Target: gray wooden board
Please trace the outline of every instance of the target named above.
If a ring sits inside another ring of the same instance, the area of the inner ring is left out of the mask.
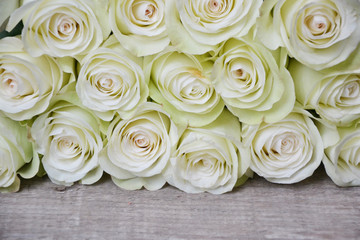
[[[292,185],[280,185],[272,184],[258,177],[250,180],[244,185],[230,193],[221,195],[201,194],[187,194],[169,186],[154,192],[144,190],[128,191],[116,187],[107,175],[98,183],[91,186],[75,185],[68,188],[63,188],[53,184],[46,177],[29,180],[22,180],[22,188],[17,194],[0,194],[0,239],[192,239],[360,239],[360,188],[337,188],[326,175],[324,170],[320,167],[312,177],[300,183]]]

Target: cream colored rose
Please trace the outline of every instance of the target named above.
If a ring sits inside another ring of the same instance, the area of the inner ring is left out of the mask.
[[[77,93],[73,90],[57,97],[55,102],[47,112],[39,116],[32,125],[31,132],[33,139],[35,140],[37,152],[43,156],[41,161],[46,172],[52,182],[62,185],[69,186],[78,181],[84,184],[91,184],[97,181],[101,176],[103,171],[99,167],[98,155],[103,147],[103,143],[100,133],[100,124],[98,119],[90,112],[80,106],[74,99]]]
[[[324,149],[322,140],[319,132],[310,118],[304,114],[298,113],[291,113],[285,118],[275,123],[268,124],[264,123],[257,125],[250,125],[244,124],[242,127],[242,136],[245,147],[250,148],[251,156],[252,159],[250,168],[259,175],[265,178],[270,182],[286,184],[296,183],[312,175],[315,170],[319,165],[324,156]]]
[[[137,58],[120,46],[115,38],[111,38],[104,46],[90,53],[82,59],[76,86],[76,90],[83,105],[94,111],[101,119],[109,121],[113,118],[115,111],[118,112],[121,118],[126,118],[131,112],[135,111],[139,104],[146,102],[149,92],[142,68],[143,62],[141,58]]]
[[[329,132],[324,133],[326,137],[330,137],[339,140],[331,145],[325,148],[325,154],[326,156],[323,161],[326,171],[328,175],[333,181],[336,185],[344,187],[349,186],[360,186],[360,128],[358,124],[357,126],[345,127],[337,128],[337,135],[329,135],[328,136]],[[327,128],[326,131],[330,131]]]
[[[110,33],[110,29],[107,18],[107,10],[108,0],[42,0],[38,1],[32,1],[18,9],[11,15],[7,30],[11,30],[20,20],[23,20],[24,26],[22,33],[22,38],[26,51],[33,56],[38,56],[45,54],[56,57],[72,56],[71,57],[85,54],[95,49],[107,38]]]
[[[350,126],[355,121],[360,118],[360,67],[359,65],[354,68],[347,66],[343,66],[333,69],[328,69],[324,71],[315,71],[307,67],[296,61],[291,61],[289,68],[294,80],[297,99],[305,108],[311,109],[315,109],[318,114],[324,119],[338,126]]]
[[[194,126],[203,126],[215,120],[221,113],[224,107],[224,103],[216,92],[210,80],[210,76],[213,63],[204,56],[197,56],[188,54],[180,53],[172,49],[170,49],[150,58],[145,61],[146,69],[146,75],[150,80],[150,97],[155,101],[163,105],[165,110],[170,114],[172,118],[176,123]]]
[[[202,54],[216,48],[218,44],[232,37],[240,37],[246,35],[250,29],[255,23],[255,21],[259,14],[259,9],[263,1],[259,0],[245,0],[241,1],[235,0],[166,0],[166,23],[171,43],[183,52],[194,54]]]
[[[170,41],[167,35],[165,23],[165,0],[110,0],[109,19],[112,31],[121,44],[123,46],[133,53],[138,56],[144,56],[154,54],[159,52],[169,45]]]
[[[13,37],[8,37],[0,40],[0,109],[4,114],[13,119],[19,121],[29,119],[45,111],[54,95],[59,91],[63,84],[63,74],[57,62],[52,58],[48,56],[43,56],[34,58],[24,51],[22,43],[20,39]]]
[[[12,12],[20,6],[20,0],[4,0],[0,1],[0,26],[3,27],[2,23],[3,25],[5,21],[8,17],[9,17]],[[4,30],[0,28],[0,31]]]
[[[179,140],[176,151],[171,158],[165,175],[168,183],[186,192],[191,193],[209,192],[215,194],[221,194],[232,190],[235,186],[243,183],[247,178],[249,174],[248,168],[250,162],[249,151],[243,147],[240,141],[240,124],[237,118],[232,115],[226,110],[215,121],[208,125],[200,128],[194,128],[190,127],[185,130]]]
[[[258,28],[257,34],[260,40],[270,49],[275,49],[280,46],[287,48],[291,56],[307,66],[317,70],[333,66],[347,59],[350,54],[356,49],[360,40],[360,5],[358,0],[321,0],[323,1],[311,0],[288,1],[282,0],[266,0],[261,8],[261,16],[257,24]]]
[[[260,44],[252,40],[244,39],[230,39],[224,45],[220,51],[219,55],[214,64],[211,77],[216,90],[221,96],[229,110],[243,122],[249,124],[258,124],[263,121],[266,122],[276,122],[287,116],[293,109],[295,101],[295,92],[292,78],[282,62],[277,63],[277,59],[274,58],[271,52]]]
[[[177,128],[168,115],[158,104],[147,102],[139,106],[133,116],[127,120],[122,120],[118,117],[112,121],[108,130],[107,135],[108,142],[101,154],[100,160],[100,164],[103,169],[112,176],[113,182],[120,187],[125,189],[132,190],[139,189],[143,187],[149,190],[156,190],[161,188],[166,182],[162,173],[169,160],[171,155],[175,148],[178,138],[178,132]]]
[[[26,126],[22,126],[17,122],[5,117],[0,114],[0,185],[0,192],[15,192],[19,190],[20,184],[20,180],[17,175],[20,174],[24,178],[31,178],[38,172],[39,166],[39,160],[36,153],[33,154],[33,150],[32,143],[28,139],[28,132]]]

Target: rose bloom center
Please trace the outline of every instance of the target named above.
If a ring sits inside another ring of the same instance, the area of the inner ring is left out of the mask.
[[[311,33],[315,35],[319,35],[327,32],[330,26],[329,20],[324,16],[322,15],[311,15],[307,17],[306,17],[305,21],[306,25],[311,32]]]
[[[105,89],[110,89],[113,85],[113,80],[109,78],[104,78],[106,79],[101,79],[99,82],[101,87]]]
[[[153,4],[147,3],[136,3],[138,4],[134,4],[132,9],[135,18],[141,21],[147,21],[152,19],[156,13],[156,8]]]
[[[209,10],[213,13],[217,13],[221,12],[223,4],[221,4],[219,0],[210,0],[208,3]]]
[[[59,141],[58,146],[60,151],[66,154],[73,154],[79,149],[79,145],[75,139],[71,137],[62,137]]]
[[[359,81],[355,81],[357,82],[352,82],[346,85],[343,90],[342,93],[341,97],[348,98],[355,98],[360,95],[359,94],[360,89],[359,88]]]
[[[73,34],[76,30],[76,25],[77,25],[75,21],[71,18],[62,18],[60,24],[58,26],[58,32],[61,36],[62,35],[68,36]]]
[[[7,78],[3,80],[3,85],[2,83],[4,91],[7,95],[12,96],[16,95],[16,94],[18,90],[18,84],[16,80],[11,78]]]

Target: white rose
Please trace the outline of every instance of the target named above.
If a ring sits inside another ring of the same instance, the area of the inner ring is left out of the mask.
[[[24,51],[22,43],[18,38],[12,37],[0,39],[0,110],[9,117],[18,121],[29,119],[45,111],[54,95],[59,91],[63,84],[63,74],[57,62],[52,58],[48,56],[43,56],[35,58],[30,56]]]
[[[250,148],[251,156],[252,160],[250,168],[260,176],[264,177],[270,182],[286,184],[296,183],[312,175],[315,170],[319,165],[324,155],[323,143],[319,132],[310,118],[304,114],[298,113],[291,113],[284,119],[272,124],[263,123],[259,125],[248,125],[244,124],[242,127],[242,133],[243,141],[246,147]]]
[[[109,126],[107,136],[108,142],[101,154],[100,160],[100,164],[103,169],[112,176],[113,182],[120,187],[129,190],[139,189],[143,187],[149,190],[156,190],[161,188],[166,182],[162,174],[163,170],[168,162],[172,153],[175,149],[178,138],[177,128],[171,120],[167,113],[162,110],[161,106],[154,103],[147,102],[139,106],[137,110],[131,118],[127,120],[121,120],[119,117],[113,120]]]
[[[31,143],[28,139],[28,132],[26,126],[21,126],[19,123],[1,115],[0,116],[0,188],[0,192],[15,192],[19,190],[20,184],[20,180],[16,174],[20,174],[23,178],[31,178],[38,172],[39,166],[39,159],[35,152],[33,156],[33,148]]]
[[[104,120],[109,121],[113,118],[116,110],[119,113],[121,118],[125,118],[135,110],[139,104],[146,102],[149,92],[142,68],[143,63],[142,59],[134,56],[120,46],[115,38],[111,38],[104,46],[92,52],[81,60],[81,66],[76,85],[76,91],[84,106],[94,111],[98,116]]]
[[[220,51],[220,56],[215,61],[211,77],[216,90],[221,96],[229,110],[243,122],[250,124],[258,124],[263,121],[266,122],[276,122],[287,116],[293,109],[295,101],[295,94],[293,81],[289,73],[282,62],[277,63],[277,59],[275,59],[270,51],[261,45],[251,40],[243,39],[230,39],[224,45]]]
[[[138,56],[144,56],[154,54],[159,52],[169,45],[170,41],[167,35],[165,23],[165,5],[164,0],[110,0],[109,19],[112,31],[121,44],[123,46]]]
[[[261,8],[261,16],[257,24],[258,28],[257,34],[262,42],[270,49],[275,49],[280,46],[286,47],[291,55],[300,62],[308,66],[317,70],[333,66],[347,59],[350,54],[356,49],[360,40],[360,5],[358,0],[322,0],[324,1],[310,0],[288,1],[282,0],[266,0]]]
[[[182,53],[172,50],[167,50],[154,57],[150,58],[145,62],[147,78],[150,78],[150,97],[157,102],[162,104],[164,108],[171,116],[176,123],[194,126],[203,126],[215,120],[221,113],[224,107],[224,103],[216,92],[211,82],[210,77],[213,62],[207,60],[206,56],[196,56]]]
[[[215,194],[220,194],[230,191],[237,185],[244,183],[248,177],[247,175],[252,174],[248,170],[250,159],[248,150],[242,147],[240,140],[240,124],[237,118],[226,110],[215,121],[208,125],[200,128],[187,128],[183,133],[177,145],[177,149],[171,158],[165,174],[168,183],[186,192],[191,193],[209,192]]]
[[[250,29],[255,23],[255,21],[259,14],[260,7],[263,1],[261,0],[244,0],[242,1],[232,0],[166,0],[166,23],[170,40],[172,44],[184,52],[195,54],[201,54],[216,48],[218,44],[232,37],[240,37],[246,35]]]
[[[80,106],[73,99],[76,94],[74,90],[65,93],[57,97],[55,102],[51,107],[49,111],[39,116],[32,125],[31,132],[32,136],[36,143],[37,152],[43,155],[42,163],[47,174],[54,183],[62,185],[69,186],[78,181],[84,184],[91,184],[97,181],[102,175],[102,171],[99,166],[98,155],[103,146],[102,139],[100,135],[100,124],[98,119],[90,112]]]
[[[41,0],[37,1],[32,1],[17,9],[11,16],[6,30],[10,30],[22,19],[24,23],[24,27],[22,33],[22,38],[26,51],[33,56],[38,56],[45,54],[57,57],[82,55],[97,48],[110,33],[110,28],[107,19],[107,8],[108,0]]]
[[[0,29],[0,33],[3,29],[2,28],[5,21],[15,9],[17,9],[20,5],[20,0],[1,0],[0,3],[0,24],[1,28]]]
[[[311,109],[315,109],[318,114],[324,119],[339,126],[350,126],[355,120],[360,118],[360,65],[355,66],[355,68],[344,66],[334,69],[327,69],[323,71],[315,71],[307,67],[296,61],[291,61],[289,68],[294,80],[297,99],[305,108]]]
[[[344,187],[349,186],[360,186],[360,160],[359,156],[360,148],[360,129],[359,125],[355,125],[350,127],[339,127],[335,133],[328,128],[324,128],[322,132],[323,138],[333,139],[332,143],[328,144],[325,149],[325,158],[323,159],[323,163],[326,171],[328,175],[336,185]]]

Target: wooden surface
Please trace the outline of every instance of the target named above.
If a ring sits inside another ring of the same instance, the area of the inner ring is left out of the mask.
[[[144,190],[136,191],[124,191],[115,186],[107,176],[95,185],[89,186],[76,185],[65,189],[51,183],[47,178],[30,180],[22,180],[22,190],[17,194],[0,194],[0,239],[143,239],[360,239],[360,188],[338,188],[328,178],[323,169],[319,169],[311,178],[294,185],[275,185],[256,177],[231,193],[222,195],[200,194],[187,194],[169,186],[154,192]]]

